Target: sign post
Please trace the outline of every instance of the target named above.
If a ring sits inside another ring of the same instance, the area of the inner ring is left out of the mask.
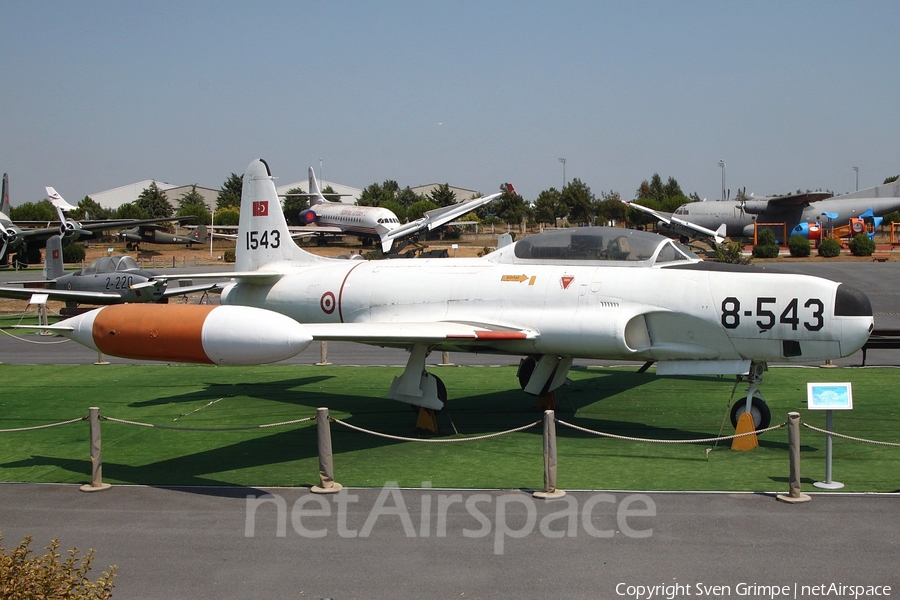
[[[814,487],[830,490],[842,489],[845,484],[832,480],[832,450],[833,410],[852,410],[852,392],[850,383],[808,383],[808,410],[826,410],[826,418],[826,468],[825,481],[813,483]]]

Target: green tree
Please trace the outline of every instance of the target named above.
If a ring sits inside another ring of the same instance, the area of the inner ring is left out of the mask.
[[[530,216],[531,210],[522,197],[516,193],[507,191],[493,201],[491,212],[502,221],[506,223],[513,223],[517,224]]]
[[[886,178],[882,184],[886,184],[891,183],[897,181],[900,176],[900,175],[897,175]]]
[[[555,224],[557,219],[565,217],[568,213],[567,207],[561,200],[561,193],[555,188],[551,187],[550,189],[540,192],[532,207],[534,218],[539,223]]]
[[[216,225],[229,226],[235,226],[239,225],[240,216],[240,212],[239,208],[233,207],[229,207],[216,210],[215,215],[215,221]]]
[[[191,189],[180,196],[178,200],[179,208],[177,212],[177,216],[196,216],[198,222],[204,224],[210,223],[211,219],[211,213],[202,195],[196,191],[196,183],[191,188]]]
[[[240,207],[242,191],[242,177],[232,172],[222,186],[217,196],[216,209],[217,211],[224,208]]]
[[[406,221],[407,215],[407,209],[402,205],[398,202],[394,200],[390,200],[381,205],[381,208],[387,209],[394,213],[397,218],[402,222]]]
[[[388,180],[382,184],[374,183],[364,189],[356,203],[361,206],[380,206],[384,203],[395,199],[396,192],[400,190],[396,181]]]
[[[14,221],[54,221],[58,220],[58,215],[55,208],[46,198],[38,202],[27,202],[15,207],[10,208],[9,218]]]
[[[596,214],[603,222],[614,221],[625,221],[626,217],[626,205],[622,203],[619,193],[611,190],[609,193],[601,192],[601,200],[596,203]]]
[[[73,211],[68,215],[77,220],[100,220],[109,219],[113,211],[102,207],[89,196],[85,196],[77,205],[78,211]]]
[[[593,223],[595,198],[589,187],[579,179],[575,178],[562,189],[560,200],[568,208],[568,219],[573,222]]]
[[[121,205],[115,212],[115,218],[120,219],[146,219],[150,216],[134,202],[130,202]]]
[[[150,216],[148,218],[160,218],[171,217],[173,213],[173,209],[167,198],[165,191],[160,190],[155,181],[141,192],[136,201],[135,204]]]
[[[456,194],[450,188],[449,184],[445,183],[438,186],[431,191],[430,196],[431,201],[441,207],[449,206],[455,204],[457,200]]]
[[[406,209],[413,204],[419,201],[427,199],[424,195],[413,192],[411,188],[407,186],[397,194],[395,200]]]
[[[297,226],[303,224],[299,215],[305,210],[309,208],[309,198],[304,190],[298,187],[288,190],[283,202],[282,209],[288,225],[293,226]]]
[[[853,237],[849,244],[850,251],[855,256],[870,256],[874,253],[876,246],[874,240],[870,239],[869,236],[863,233],[864,234],[859,234]]]
[[[421,218],[425,212],[439,208],[435,203],[429,200],[423,200],[415,203],[408,208],[407,213],[407,218],[411,221]]]

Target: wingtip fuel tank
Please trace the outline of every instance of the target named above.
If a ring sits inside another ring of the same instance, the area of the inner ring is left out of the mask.
[[[302,325],[290,318],[264,309],[242,306],[164,305],[127,304],[104,307],[68,319],[57,324],[63,334],[77,342],[102,353],[131,359],[228,365],[247,365],[273,363],[292,357],[305,349],[313,339]]]

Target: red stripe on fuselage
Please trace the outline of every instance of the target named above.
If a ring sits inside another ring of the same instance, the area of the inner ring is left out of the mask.
[[[467,335],[457,334],[445,336],[449,339],[470,339],[474,338],[486,340],[515,340],[526,339],[526,335],[521,332],[499,332],[483,330],[484,331],[475,331],[473,335]]]
[[[352,267],[346,274],[342,282],[339,290],[337,302],[338,306],[338,311],[340,322],[343,323],[344,321],[342,310],[342,301],[343,291],[346,283],[349,277],[353,270],[365,263],[361,262]]]

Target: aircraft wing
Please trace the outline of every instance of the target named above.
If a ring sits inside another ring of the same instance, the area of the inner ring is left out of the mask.
[[[29,299],[36,294],[45,294],[52,300],[83,302],[91,302],[97,304],[114,304],[121,301],[121,296],[116,293],[81,291],[45,288],[9,287],[0,287],[0,297],[20,299]]]
[[[833,197],[833,194],[829,192],[806,192],[806,193],[786,195],[786,196],[770,197],[766,199],[770,205],[777,206],[791,206],[800,205],[804,206],[815,202]]]
[[[488,324],[453,322],[441,322],[340,323],[304,323],[303,327],[315,340],[326,341],[349,341],[381,346],[408,347],[418,343],[430,344],[447,347],[482,347],[486,349],[500,349],[516,342],[533,342],[539,338],[539,332],[533,329],[508,327]]]
[[[645,206],[632,202],[621,200],[627,206],[642,211],[655,217],[670,230],[678,234],[693,238],[699,237],[712,240],[717,244],[721,244],[725,238],[726,224],[724,223],[715,231],[706,228],[679,218],[671,214],[657,211]]]
[[[505,192],[501,192],[491,195],[477,198],[425,212],[423,217],[382,234],[382,245],[385,252],[389,250],[394,240],[409,236],[424,230],[431,230],[445,224],[486,204],[500,196]]]
[[[179,286],[174,286],[168,285],[162,295],[165,298],[183,295],[196,292],[219,292],[222,286],[218,283],[206,283],[202,284]]]

